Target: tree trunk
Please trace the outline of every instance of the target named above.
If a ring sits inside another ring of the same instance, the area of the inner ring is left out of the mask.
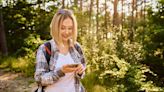
[[[132,0],[132,4],[131,8],[132,6],[131,17],[131,24],[129,32],[129,38],[131,42],[133,41],[134,33],[134,17],[135,5],[135,0]]]
[[[65,0],[62,0],[62,8],[65,8]]]
[[[89,17],[89,33],[91,31],[91,27],[92,19],[92,10],[93,4],[93,0],[90,0],[90,4]]]
[[[78,0],[74,0],[74,5],[77,6],[78,6]]]
[[[113,20],[113,24],[114,26],[118,26],[119,25],[118,20],[118,13],[117,8],[118,4],[118,0],[114,0],[114,9]]]
[[[133,28],[134,24],[134,1],[136,0],[132,0],[132,9],[131,14],[132,12],[131,19],[131,30]]]
[[[2,8],[0,6],[0,53],[1,51],[2,55],[7,56],[8,54],[7,48],[7,44],[5,34],[4,28],[3,17],[2,12]]]
[[[121,28],[122,26],[121,31],[121,36],[123,39],[123,34],[124,22],[124,0],[121,0],[122,9],[121,10]],[[123,40],[122,38],[121,40]]]
[[[107,19],[107,0],[105,0],[105,21],[104,19],[105,23],[105,30],[104,39],[107,39],[108,30]]]
[[[83,11],[83,2],[84,1],[80,0],[80,10]]]
[[[136,2],[136,8],[135,6],[136,10],[136,14],[135,19],[137,23],[138,17],[138,3],[137,5],[138,0],[136,0],[135,4]]]
[[[124,0],[121,0],[122,7],[121,18],[121,25],[123,31],[123,25],[124,27],[123,23],[124,25]]]
[[[141,20],[143,16],[143,4],[142,6],[143,2],[142,0],[141,0],[141,3],[140,6],[141,4],[140,15]]]
[[[143,8],[143,13],[144,23],[145,21],[146,11],[145,7],[146,9],[146,1],[145,0],[143,1],[144,7],[143,6],[144,10]]]
[[[99,31],[98,32],[99,29],[99,17],[98,19],[99,13],[99,0],[96,0],[97,11],[96,18],[96,35]],[[100,37],[99,34],[98,37]]]

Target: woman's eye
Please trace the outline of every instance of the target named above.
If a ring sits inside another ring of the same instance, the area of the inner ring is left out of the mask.
[[[60,28],[63,30],[66,28],[62,27]]]
[[[67,28],[70,30],[72,30],[72,28]]]

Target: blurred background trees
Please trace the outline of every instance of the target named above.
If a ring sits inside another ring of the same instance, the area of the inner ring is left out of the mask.
[[[4,0],[0,2],[0,53],[1,57],[0,58],[1,68],[9,68],[14,71],[22,72],[30,76],[33,74],[33,71],[35,59],[35,52],[40,44],[47,40],[51,38],[49,34],[49,25],[52,18],[56,11],[60,8],[65,8],[72,9],[77,17],[78,23],[78,40],[82,45],[86,57],[88,62],[87,65],[86,77],[82,81],[89,92],[111,92],[122,92],[127,91],[131,92],[140,91],[164,91],[164,71],[163,73],[164,65],[164,1],[162,0]],[[26,67],[17,65],[15,67],[13,63],[18,64],[17,61],[21,62],[25,62]]]

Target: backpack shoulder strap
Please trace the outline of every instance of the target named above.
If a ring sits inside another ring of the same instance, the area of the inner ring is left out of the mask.
[[[44,43],[46,52],[45,55],[48,65],[49,65],[49,63],[51,55],[51,43],[50,42],[46,42]],[[77,44],[74,45],[76,50],[81,54],[82,54],[82,52],[80,46]]]
[[[50,42],[46,42],[44,43],[46,52],[45,55],[48,65],[49,65],[49,63],[51,55],[51,43]]]
[[[51,44],[48,40],[48,42],[45,42],[44,44],[46,52],[44,54],[46,58],[48,64],[49,66],[49,63],[51,55]],[[44,92],[43,88],[44,90],[45,86],[41,86],[38,82],[38,88],[33,92],[40,92],[41,89],[41,92]],[[50,72],[50,69],[49,70]]]

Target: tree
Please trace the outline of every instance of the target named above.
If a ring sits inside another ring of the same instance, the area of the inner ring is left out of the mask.
[[[7,56],[8,54],[7,45],[5,32],[4,27],[3,17],[2,13],[2,9],[3,9],[1,5],[0,6],[0,53],[1,51],[2,55]]]
[[[90,6],[89,13],[89,33],[91,31],[92,21],[92,13],[93,1],[95,0],[90,0],[90,4],[89,8]]]
[[[131,34],[129,35],[130,37],[129,36],[130,41],[133,41],[134,33],[134,20],[135,22],[134,17],[135,6],[136,2],[135,4],[136,0],[132,0],[132,6],[131,17],[131,21],[130,26],[131,24],[129,32]]]
[[[113,20],[113,24],[114,26],[118,26],[119,25],[118,20],[119,20],[118,17],[118,13],[117,8],[118,4],[118,0],[114,0],[114,9]]]
[[[164,59],[163,61],[164,53],[164,23],[163,25],[164,17],[163,19],[164,11],[164,2],[163,0],[159,0],[158,3],[157,7],[157,11],[152,11],[154,10],[150,7],[147,11],[148,11],[148,15],[147,16],[149,21],[147,23],[147,27],[145,28],[146,32],[144,32],[145,34],[145,38],[143,43],[144,45],[144,49],[146,53],[145,58],[143,61],[144,64],[148,65],[153,72],[157,74],[157,76],[154,76],[150,74],[146,74],[148,75],[148,80],[153,80],[154,83],[156,83],[156,85],[163,87],[164,85],[164,72],[162,71],[164,67]],[[143,34],[142,32],[141,36]]]
[[[78,4],[78,0],[74,0],[74,4],[77,8]]]
[[[80,10],[83,11],[83,2],[84,1],[80,0]]]
[[[105,25],[105,30],[104,39],[107,39],[108,30],[107,19],[108,21],[107,16],[107,0],[105,0],[105,19],[104,17]]]
[[[65,8],[65,0],[62,0],[62,8]]]
[[[124,21],[124,0],[121,0],[122,9],[121,16],[121,23],[122,29],[123,31]]]
[[[96,0],[96,5],[97,9],[96,16],[96,35],[97,33],[99,38],[100,37],[99,32],[98,34],[99,30],[99,0]],[[98,38],[98,40],[99,40],[99,39]]]

